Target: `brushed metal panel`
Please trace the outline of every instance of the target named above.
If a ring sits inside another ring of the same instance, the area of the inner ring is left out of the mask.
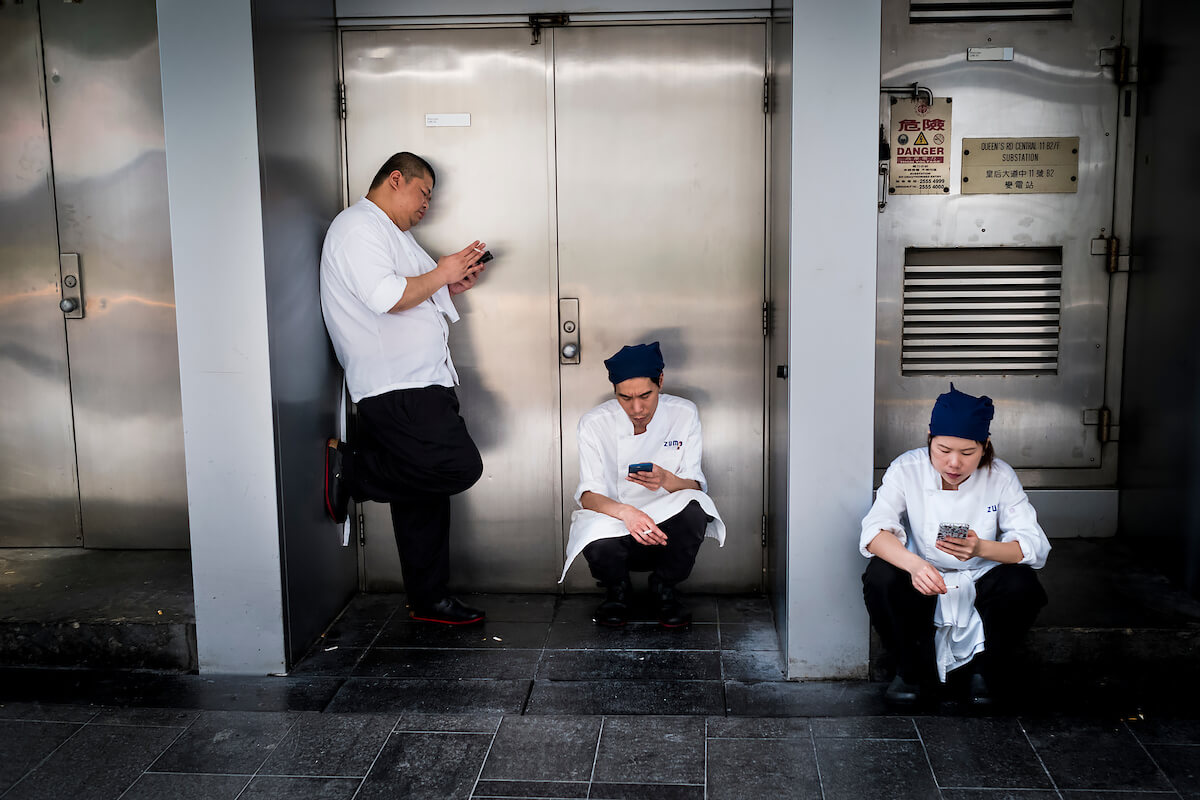
[[[547,50],[531,46],[528,28],[513,29],[353,31],[343,33],[343,64],[346,87],[348,175],[351,202],[363,195],[380,164],[395,151],[408,150],[426,157],[438,172],[431,209],[413,234],[435,258],[479,238],[496,254],[479,286],[454,300],[463,319],[451,328],[451,349],[462,384],[458,390],[463,415],[483,457],[484,475],[476,486],[453,499],[452,584],[476,590],[555,590],[562,557],[559,516],[559,470],[557,320],[549,163]],[[370,589],[396,588],[401,580],[387,507],[366,504],[365,584]],[[471,127],[425,127],[425,113],[471,113]]]
[[[161,88],[154,0],[115,0],[103,3],[44,3],[41,10],[61,249],[79,254],[85,292],[85,317],[67,322],[79,473],[80,502],[85,546],[115,548],[187,548],[189,540],[174,298],[167,199]]]
[[[580,364],[561,367],[564,515],[575,508],[571,496],[579,478],[575,426],[582,413],[613,395],[602,361],[625,344],[660,340],[666,362],[665,391],[696,401],[704,428],[704,467],[711,494],[729,529],[725,548],[706,543],[688,585],[691,589],[760,590],[763,584],[762,518],[763,514],[764,341],[762,323],[765,276],[765,118],[762,101],[766,54],[765,25],[570,27],[554,30],[559,233],[559,295],[580,298]],[[582,562],[567,576],[570,588],[595,587]]]
[[[1101,450],[1094,427],[1083,426],[1081,410],[1103,406],[1108,337],[1109,278],[1101,257],[1090,255],[1090,240],[1112,227],[1117,137],[1117,88],[1101,61],[1100,49],[1121,43],[1122,0],[1076,3],[1072,22],[1023,22],[908,24],[908,0],[884,0],[881,84],[894,85],[918,81],[936,96],[954,98],[951,180],[961,181],[961,137],[1000,136],[1080,136],[1078,194],[998,195],[892,196],[879,222],[875,464],[880,469],[899,453],[924,441],[932,401],[950,383],[946,375],[900,375],[904,248],[915,247],[1062,247],[1061,325],[1057,374],[954,376],[960,390],[993,396],[998,408],[992,431],[998,455],[1020,469],[1095,470],[1096,482],[1108,480],[1101,471]],[[1012,62],[967,62],[967,47],[986,44],[986,38],[1016,49]],[[998,321],[997,315],[981,313],[971,321]],[[886,121],[890,105],[881,100],[881,121]]]
[[[59,267],[49,136],[43,94],[44,81],[37,4],[0,4],[0,409],[0,546],[75,546],[80,544],[77,485],[64,316],[60,310]]]

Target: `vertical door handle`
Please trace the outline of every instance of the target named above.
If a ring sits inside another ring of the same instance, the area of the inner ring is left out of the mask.
[[[60,253],[60,283],[61,297],[59,305],[66,319],[82,319],[84,315],[84,308],[79,254],[73,253]]]
[[[580,361],[579,312],[579,300],[575,298],[561,298],[559,302],[559,346],[560,364],[573,364],[578,365]]]

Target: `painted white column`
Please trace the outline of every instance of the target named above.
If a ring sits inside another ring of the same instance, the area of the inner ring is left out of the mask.
[[[857,551],[858,527],[872,500],[876,282],[878,110],[881,0],[808,1],[795,3],[793,33],[791,256],[790,315],[787,644],[788,677],[795,679],[865,677],[870,639],[859,577],[867,564]]]
[[[264,254],[250,3],[245,0],[161,0],[157,3],[184,432],[199,661],[202,672],[264,674],[284,671],[284,646],[279,523],[264,273]]]

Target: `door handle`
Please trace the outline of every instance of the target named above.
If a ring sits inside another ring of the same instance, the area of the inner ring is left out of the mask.
[[[61,299],[59,305],[66,319],[82,319],[84,315],[84,309],[79,255],[75,253],[60,253],[60,281]]]
[[[560,365],[573,364],[578,365],[580,361],[579,312],[579,300],[575,298],[561,298],[559,302],[559,343]]]

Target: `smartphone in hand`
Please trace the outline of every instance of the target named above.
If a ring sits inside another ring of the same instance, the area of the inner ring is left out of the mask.
[[[653,464],[649,462],[641,462],[628,465],[628,473],[633,474],[639,472],[653,472]]]
[[[943,540],[948,538],[959,539],[965,539],[970,529],[970,525],[966,523],[940,523],[938,529],[937,536],[937,540]]]

